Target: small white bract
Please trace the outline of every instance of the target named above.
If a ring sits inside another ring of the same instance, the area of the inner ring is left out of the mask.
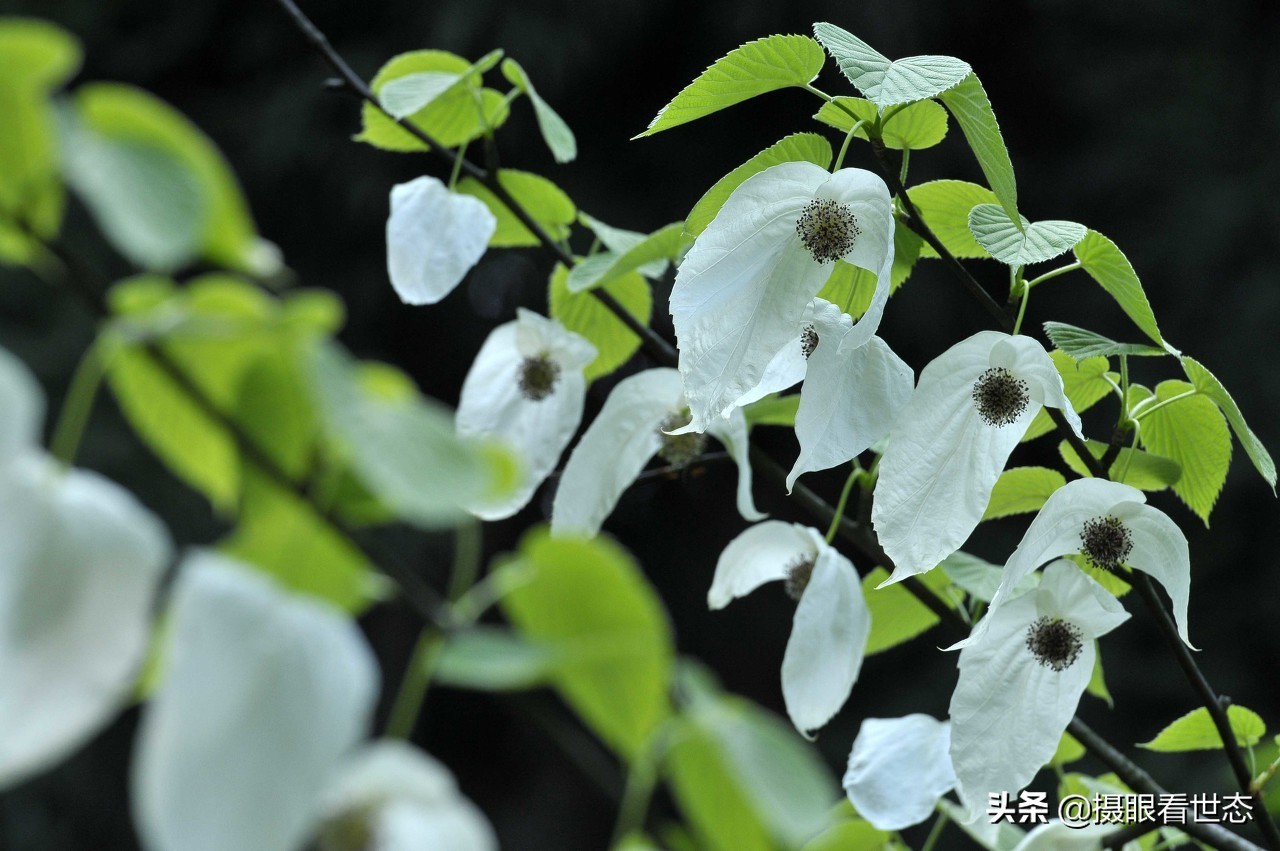
[[[871,627],[870,612],[862,593],[858,575],[852,564],[811,528],[780,521],[767,521],[748,528],[727,545],[719,558],[707,601],[710,609],[718,609],[769,581],[784,580],[789,594],[798,600],[791,634],[784,656],[781,675],[784,703],[796,729],[805,735],[827,723],[845,703],[858,676]]]
[[[496,229],[496,218],[483,202],[476,198],[451,192],[442,182],[432,177],[425,176],[393,187],[390,197],[391,208],[386,228],[388,273],[393,287],[402,301],[411,305],[435,304],[452,292],[483,255]]]
[[[517,319],[495,328],[484,343],[464,381],[456,418],[457,431],[460,436],[493,438],[506,444],[521,464],[519,486],[501,498],[468,505],[467,509],[484,520],[495,520],[511,516],[528,503],[534,492],[555,466],[581,422],[586,386],[583,370],[596,356],[596,348],[583,338],[565,329],[559,322],[520,307]]]
[[[1062,381],[1045,349],[1031,338],[984,330],[951,347],[923,369],[916,389],[897,418],[879,468],[872,520],[881,544],[896,566],[886,585],[928,571],[961,546],[980,522],[995,483],[1013,450],[1042,406],[1059,408],[1078,435],[1080,422],[1065,395]]]
[[[852,748],[843,782],[844,789],[859,815],[880,830],[897,831],[922,822],[934,813],[938,800],[955,786],[956,780],[950,757],[950,725],[923,714],[913,714],[893,719],[868,718],[863,722]]]

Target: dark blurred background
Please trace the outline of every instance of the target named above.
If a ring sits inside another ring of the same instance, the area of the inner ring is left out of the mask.
[[[787,133],[810,128],[817,101],[801,92],[776,93],[644,141],[627,141],[703,67],[743,41],[830,19],[892,57],[933,52],[970,60],[990,93],[1015,164],[1025,215],[1081,221],[1113,238],[1136,265],[1166,336],[1221,377],[1264,442],[1280,451],[1280,358],[1274,346],[1280,314],[1280,64],[1280,5],[1262,2],[1165,3],[1076,0],[928,3],[921,0],[570,3],[556,0],[370,0],[360,4],[316,0],[303,6],[366,79],[392,54],[427,46],[474,58],[497,46],[518,60],[579,137],[580,159],[558,168],[540,144],[526,100],[499,136],[504,164],[551,176],[586,211],[611,224],[647,231],[681,218],[715,179]],[[218,143],[243,183],[263,235],[279,244],[299,283],[337,290],[349,306],[345,342],[358,354],[399,363],[431,394],[452,403],[483,336],[522,305],[543,309],[549,258],[536,251],[493,252],[449,299],[432,309],[400,305],[386,280],[383,231],[391,185],[440,168],[427,156],[384,153],[348,140],[358,129],[358,103],[321,87],[328,74],[272,0],[4,0],[0,12],[45,16],[79,35],[88,55],[80,79],[120,80],[144,86],[184,111]],[[431,693],[416,741],[448,763],[512,849],[597,849],[607,844],[620,785],[615,768],[549,693],[494,697],[438,689]],[[780,712],[779,669],[792,607],[779,588],[757,593],[716,614],[705,611],[705,594],[719,549],[744,525],[730,510],[733,467],[721,465],[688,480],[648,482],[628,494],[606,528],[637,554],[671,610],[681,651],[704,659],[730,688]],[[1194,554],[1191,630],[1214,686],[1280,726],[1277,503],[1237,446],[1231,473],[1208,530],[1168,493],[1152,499],[1185,527]],[[133,848],[125,782],[134,714],[129,713],[69,763],[3,797],[4,839],[14,849]],[[1195,707],[1195,699],[1144,610],[1102,647],[1116,708],[1085,697],[1083,718],[1122,746],[1151,738],[1166,721]],[[851,700],[817,743],[838,775],[861,718],[921,711],[944,717],[956,669],[935,635],[869,659]],[[73,301],[26,274],[0,269],[0,340],[37,370],[56,409],[93,326]],[[164,516],[182,544],[207,544],[226,530],[204,501],[177,482],[130,434],[111,399],[100,402],[79,462],[119,479]],[[881,333],[916,370],[947,346],[987,325],[986,316],[936,264],[923,262],[888,310]],[[1058,318],[1130,341],[1138,338],[1116,306],[1080,275],[1037,289],[1027,325]],[[1225,762],[1218,754],[1164,755],[1137,752],[1141,762],[1171,789],[1230,790]],[[407,613],[391,605],[365,617],[393,689],[418,627]],[[912,159],[912,183],[937,177],[982,178],[955,127],[944,144]],[[127,273],[74,208],[65,237],[109,278]],[[399,534],[392,541],[438,580],[446,569],[450,542]],[[504,552],[550,505],[546,493],[515,519],[486,528],[487,552]],[[1025,518],[996,523],[975,550],[999,563],[1025,528]],[[1014,463],[1055,463],[1055,440],[1045,439],[1014,454]],[[1181,377],[1172,361],[1135,363],[1136,381]],[[757,487],[759,503],[777,516],[799,519],[778,494]],[[1005,273],[993,264],[974,264],[981,279],[1002,293]],[[811,486],[833,498],[844,474],[811,476]],[[1104,438],[1115,411],[1104,404],[1086,423]],[[789,463],[795,441],[770,433],[765,442]],[[833,93],[849,90],[831,63],[818,84]],[[846,164],[873,168],[866,146],[855,146]],[[609,381],[589,396],[588,418],[603,401]],[[661,325],[669,281],[655,295]],[[672,805],[658,798],[658,821]]]

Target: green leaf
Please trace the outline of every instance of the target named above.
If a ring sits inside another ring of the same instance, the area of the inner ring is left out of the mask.
[[[1063,382],[1065,393],[1077,414],[1086,411],[1115,390],[1108,379],[1109,363],[1105,357],[1089,357],[1078,362],[1065,352],[1055,350],[1049,353]],[[1033,419],[1022,439],[1026,442],[1053,431],[1056,427],[1049,415],[1042,408]]]
[[[1160,491],[1177,483],[1182,474],[1178,463],[1168,458],[1124,446],[1108,471],[1109,478],[1145,491]],[[1059,454],[1070,469],[1082,477],[1093,477],[1088,468],[1068,441],[1063,440],[1059,445]],[[1087,440],[1086,446],[1095,459],[1100,460],[1110,447],[1106,443],[1095,440]]]
[[[551,538],[544,528],[527,534],[520,544],[519,565],[528,572],[528,581],[512,588],[500,602],[504,613],[522,635],[530,640],[551,643],[581,657],[580,661],[554,674],[551,681],[589,727],[626,759],[633,758],[671,713],[668,691],[673,665],[673,641],[666,614],[658,597],[631,556],[609,539]]]
[[[591,292],[571,293],[566,285],[570,276],[564,266],[557,264],[550,278],[548,299],[550,315],[561,322],[567,329],[584,337],[596,347],[597,356],[585,369],[585,376],[588,381],[610,374],[628,361],[640,346],[640,338]],[[639,273],[631,272],[604,285],[602,289],[613,297],[643,325],[648,325],[652,312],[652,296],[648,282]]]
[[[426,71],[407,74],[387,81],[379,93],[379,101],[386,112],[396,119],[405,119],[422,110],[432,102],[457,90],[473,86],[483,73],[493,67],[502,58],[502,50],[495,50],[483,57],[468,68],[458,74],[435,71]]]
[[[924,100],[911,104],[892,114],[881,126],[881,138],[887,147],[900,150],[919,150],[935,146],[945,138],[948,123],[946,110],[934,101]],[[879,113],[875,104],[862,98],[839,96],[822,106],[813,118],[847,135],[858,119],[866,122],[856,131],[855,136],[865,140],[869,139],[868,125],[875,121]]]
[[[1003,568],[992,564],[978,557],[963,551],[957,551],[944,559],[938,568],[948,577],[953,584],[977,600],[988,602],[993,598],[1002,580]],[[1038,575],[1032,574],[1019,583],[1015,591],[1020,592],[1038,583]]]
[[[678,808],[698,840],[696,847],[713,851],[772,851],[776,847],[760,817],[756,813],[713,735],[682,719],[674,727],[673,741],[669,744],[664,761],[664,773]]]
[[[357,365],[334,344],[316,347],[308,367],[309,385],[315,395],[323,431],[336,450],[349,464],[363,485],[402,520],[429,529],[450,525],[465,517],[462,506],[503,488],[510,463],[497,449],[484,444],[465,443],[455,436],[452,413],[439,403],[420,397],[408,377],[386,365]]]
[[[0,86],[13,86],[46,92],[57,88],[73,76],[81,65],[82,53],[79,41],[65,29],[40,19],[0,16]]]
[[[441,684],[461,688],[496,692],[524,690],[545,684],[563,660],[564,655],[551,644],[533,641],[503,628],[479,626],[450,634],[443,645],[434,670],[434,679]]]
[[[969,64],[950,56],[922,55],[891,61],[852,34],[830,23],[815,23],[814,34],[836,61],[842,72],[868,99],[880,108],[932,98],[953,87],[971,74]]]
[[[1020,222],[1017,207],[1017,188],[1011,161],[988,97],[978,77],[971,73],[957,85],[940,95],[941,100],[959,124],[980,165],[990,187],[1011,222]]]
[[[657,114],[646,130],[633,138],[641,138],[697,119],[762,94],[789,87],[804,87],[815,79],[826,61],[821,45],[809,37],[798,35],[772,35],[742,45],[715,62],[704,71]]]
[[[1223,749],[1223,743],[1207,708],[1201,707],[1190,712],[1168,725],[1151,741],[1137,745],[1142,748],[1160,752],[1175,752]],[[1256,712],[1239,705],[1229,705],[1226,711],[1228,723],[1238,745],[1242,747],[1252,747],[1260,742],[1266,731],[1266,724]]]
[[[1212,400],[1206,395],[1193,395],[1181,399],[1141,417],[1139,434],[1143,446],[1151,452],[1171,459],[1181,467],[1182,474],[1173,489],[1180,499],[1208,525],[1208,517],[1223,486],[1230,463],[1232,447],[1231,435],[1224,417]],[[1156,387],[1154,399],[1131,410],[1135,415],[1154,404],[1194,390],[1193,385],[1179,380],[1166,380]]]
[[[79,130],[103,145],[135,150],[162,151],[185,170],[191,184],[197,185],[201,227],[195,248],[201,258],[232,269],[258,275],[272,274],[280,267],[276,247],[258,238],[246,201],[228,164],[208,137],[172,107],[144,91],[121,84],[95,83],[82,86],[73,98]],[[158,191],[143,180],[134,189],[141,193]],[[160,174],[173,179],[171,166],[159,166]],[[73,132],[73,139],[80,139],[82,132]]]
[[[849,819],[835,824],[802,846],[802,851],[881,851],[890,846],[892,839],[890,834],[875,827],[862,819]]]
[[[1271,456],[1253,431],[1247,425],[1237,404],[1219,380],[1201,364],[1189,356],[1182,356],[1180,360],[1185,374],[1195,388],[1215,403],[1226,418],[1240,443],[1258,471],[1272,488],[1274,493],[1277,481],[1276,468]]]
[[[1048,321],[1044,323],[1045,332],[1056,348],[1061,350],[1077,360],[1095,356],[1162,356],[1168,354],[1164,349],[1144,344],[1120,343],[1098,333],[1064,323]]]
[[[535,117],[541,134],[556,162],[563,164],[574,160],[577,155],[577,144],[573,133],[564,121],[541,97],[532,84],[523,68],[514,59],[505,59],[502,65],[502,73],[512,84],[529,98],[535,112]]]
[[[612,251],[601,252],[586,258],[569,272],[567,287],[570,292],[579,293],[595,288],[626,275],[635,270],[654,269],[661,264],[658,276],[665,271],[667,262],[677,262],[693,241],[686,233],[683,223],[677,222],[668,225],[643,238],[620,254]]]
[[[907,190],[908,196],[924,221],[952,255],[961,259],[987,259],[991,256],[978,244],[969,228],[969,213],[976,205],[996,202],[996,197],[989,189],[969,182],[957,180],[936,180],[913,186]],[[935,259],[939,256],[930,245],[924,243],[920,250],[920,256]]]
[[[1015,224],[1000,205],[983,204],[975,207],[969,212],[969,226],[977,242],[999,261],[1010,266],[1023,266],[1047,261],[1069,250],[1085,236],[1086,227],[1070,221],[1051,220],[1032,223],[1022,216],[1020,225]]]
[[[385,63],[369,85],[377,96],[389,82],[412,74],[433,73],[466,76],[466,85],[451,88],[405,119],[446,147],[457,147],[483,135],[486,123],[491,130],[501,127],[510,113],[502,93],[480,85],[480,75],[472,72],[473,66],[461,57],[444,51],[420,50],[398,55]],[[372,104],[365,103],[362,108],[362,131],[355,139],[385,150],[403,152],[427,150],[427,146]]]
[[[1031,466],[1010,468],[1002,473],[996,483],[982,519],[986,520],[1039,511],[1051,494],[1066,483],[1065,477],[1055,470],[1043,467]]]
[[[1079,741],[1068,732],[1064,732],[1061,737],[1056,751],[1049,761],[1048,765],[1060,767],[1085,757],[1086,749]]]
[[[1082,267],[1106,292],[1110,294],[1139,329],[1155,342],[1173,354],[1180,354],[1163,340],[1154,315],[1137,274],[1125,256],[1111,240],[1094,230],[1089,230],[1086,235],[1074,248],[1075,257]]]
[[[703,232],[715,217],[734,190],[752,176],[772,166],[787,162],[810,162],[825,169],[829,168],[833,158],[831,146],[823,137],[815,133],[797,133],[786,137],[760,152],[719,180],[701,197],[690,212],[685,222],[685,232],[695,236]]]
[[[904,643],[933,627],[938,621],[938,616],[901,585],[892,585],[882,588],[876,587],[889,576],[884,568],[876,567],[862,579],[862,589],[870,610],[872,626],[865,653],[870,655]],[[956,604],[947,592],[951,581],[942,571],[931,571],[920,576],[921,581],[953,609]]]
[[[800,394],[794,394],[787,396],[780,396],[772,394],[746,407],[744,413],[748,426],[766,425],[794,427],[795,418],[800,398]]]
[[[512,197],[556,242],[568,239],[571,224],[577,219],[577,210],[572,200],[553,182],[537,174],[508,169],[498,171],[497,181]],[[471,195],[482,201],[497,218],[497,225],[488,245],[492,247],[527,247],[540,245],[539,239],[489,189],[470,176],[458,182],[458,193]]]
[[[988,851],[1012,851],[1020,845],[1025,836],[1025,831],[1008,821],[1002,821],[992,825],[985,819],[979,819],[967,824],[968,813],[966,809],[944,797],[938,802],[937,809],[949,818],[953,825],[966,834],[982,848]]]
[[[840,307],[853,318],[859,318],[867,309],[873,296],[877,281],[874,273],[841,260],[837,260],[827,281],[819,293],[820,297]],[[895,221],[894,243],[895,253],[890,276],[890,295],[894,295],[911,273],[923,242],[903,224]]]
[[[1095,641],[1096,650],[1094,667],[1086,691],[1091,695],[1106,702],[1109,706],[1113,706],[1114,702],[1106,684],[1100,642]]]

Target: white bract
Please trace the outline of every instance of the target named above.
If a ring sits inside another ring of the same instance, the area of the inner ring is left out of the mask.
[[[1037,412],[1045,405],[1060,409],[1076,433],[1080,433],[1080,421],[1065,396],[1062,380],[1044,348],[1031,338],[984,330],[951,347],[923,369],[914,393],[898,417],[881,461],[872,514],[873,525],[884,549],[896,566],[886,585],[928,571],[961,546],[980,522],[1000,473]]]
[[[751,399],[774,358],[797,337],[806,308],[830,275],[832,262],[839,258],[877,275],[876,291],[865,314],[841,344],[850,350],[866,343],[877,330],[888,295],[894,230],[889,192],[881,178],[862,169],[846,168],[832,174],[809,162],[790,162],[775,165],[749,178],[735,189],[710,225],[699,236],[680,266],[669,302],[680,350],[679,366],[692,416],[688,431],[705,431],[712,421]]]
[[[843,780],[844,789],[858,813],[875,827],[887,831],[897,831],[922,822],[933,813],[939,799],[956,786],[956,778],[951,764],[949,724],[923,714],[914,714],[892,719],[868,718],[863,722],[853,746]]]
[[[596,356],[596,348],[583,338],[567,330],[558,322],[520,307],[517,320],[496,327],[486,339],[464,381],[455,421],[459,436],[493,438],[506,444],[521,464],[519,485],[501,498],[466,506],[476,516],[489,521],[511,516],[528,503],[533,493],[555,466],[581,422],[586,388],[583,370]]]
[[[491,826],[481,811],[460,792],[448,768],[417,748],[397,740],[383,740],[367,745],[347,762],[324,795],[324,821],[319,833],[318,851],[416,851],[420,849],[445,849],[449,851],[496,851],[498,844]]]
[[[988,612],[986,629],[959,653],[959,679],[950,704],[952,760],[962,801],[973,820],[985,808],[989,793],[1020,791],[1052,756],[1091,677],[1096,657],[1095,641],[1130,617],[1113,595],[1068,561],[1058,561],[1046,568],[1040,586]]]
[[[562,474],[553,503],[551,525],[553,534],[596,535],[624,492],[656,453],[672,465],[684,466],[702,453],[706,439],[697,433],[674,435],[666,433],[688,421],[680,376],[675,369],[654,368],[626,378],[614,388],[600,412],[572,452]],[[744,518],[753,522],[766,516],[757,510],[752,499],[747,428],[743,412],[735,410],[727,420],[714,422],[708,431],[726,446],[739,468],[737,507]]]
[[[377,693],[377,664],[356,625],[336,610],[315,600],[289,594],[261,574],[212,553],[197,553],[184,561],[173,593],[163,681],[145,709],[136,744],[132,781],[135,819],[145,846],[156,851],[220,851],[251,848],[257,851],[297,851],[309,834],[321,810],[321,793],[331,775],[364,734]]]
[[[719,558],[707,601],[710,609],[719,609],[770,580],[785,580],[788,594],[798,601],[781,671],[784,702],[794,725],[803,735],[826,724],[844,704],[860,671],[870,630],[870,615],[857,573],[852,564],[811,528],[780,521],[767,521],[748,528],[727,545]]]
[[[1068,554],[1083,554],[1093,566],[1116,572],[1123,564],[1147,574],[1162,584],[1170,596],[1180,636],[1188,645],[1187,620],[1190,584],[1190,560],[1187,540],[1177,524],[1160,510],[1145,504],[1145,495],[1134,487],[1110,481],[1091,478],[1072,481],[1054,492],[1044,504],[1006,565],[998,590],[990,603],[993,610],[1010,596],[1014,587],[1044,562]]]
[[[1070,825],[1055,819],[1037,827],[1025,836],[1012,851],[1102,851],[1103,847],[1102,840],[1117,831],[1118,825],[1102,823],[1079,825]],[[1142,847],[1136,840],[1123,845],[1123,851],[1136,851]]]
[[[498,224],[492,212],[477,198],[452,192],[437,178],[424,176],[393,187],[390,197],[391,209],[386,228],[388,273],[394,289],[404,303],[412,305],[435,304],[452,292],[483,255]]]
[[[58,763],[105,726],[128,699],[146,654],[151,627],[150,607],[171,551],[169,536],[159,521],[124,489],[93,472],[64,469],[36,445],[44,405],[38,385],[18,360],[0,349],[0,682],[0,789],[7,788]]]

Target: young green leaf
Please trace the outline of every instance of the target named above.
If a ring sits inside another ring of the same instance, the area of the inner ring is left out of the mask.
[[[1078,362],[1065,352],[1054,350],[1049,354],[1063,382],[1066,395],[1076,413],[1085,412],[1115,389],[1108,379],[1108,360],[1104,357],[1089,357]],[[1042,410],[1035,417],[1021,440],[1026,442],[1054,430],[1055,426],[1048,414]]]
[[[1160,356],[1168,354],[1164,349],[1144,344],[1119,343],[1103,335],[1065,323],[1048,321],[1044,323],[1044,329],[1046,334],[1057,349],[1061,350],[1077,360],[1095,356]]]
[[[816,78],[825,61],[825,55],[820,45],[809,37],[798,35],[772,35],[740,46],[712,64],[657,114],[646,130],[633,138],[641,138],[697,119],[764,93],[790,87],[804,87]]]
[[[1138,743],[1138,747],[1160,752],[1178,752],[1200,750],[1223,749],[1223,742],[1207,709],[1202,707],[1190,712],[1169,724],[1151,742]],[[1252,747],[1260,742],[1266,731],[1265,722],[1258,714],[1247,708],[1239,705],[1229,705],[1227,709],[1227,719],[1238,746]]]
[[[1086,750],[1084,746],[1068,732],[1063,732],[1057,749],[1049,761],[1049,765],[1059,767],[1077,761],[1085,756]]]
[[[1115,705],[1106,683],[1100,642],[1095,642],[1097,649],[1094,666],[1089,684],[1086,688],[1087,693],[1105,702],[1109,707]]]
[[[1067,482],[1061,473],[1049,468],[1032,466],[1008,468],[1002,473],[996,483],[982,520],[988,520],[1038,511],[1051,494]]]
[[[841,260],[834,263],[830,276],[818,296],[839,306],[854,319],[859,318],[869,307],[876,288],[876,276],[867,270]],[[895,220],[894,239],[894,258],[890,273],[890,295],[894,294],[911,274],[923,243],[919,237],[900,221]]]
[[[830,167],[833,157],[831,146],[822,136],[814,133],[797,133],[786,137],[762,151],[715,183],[697,202],[685,220],[685,231],[695,236],[701,233],[711,222],[734,190],[752,176],[770,167],[784,162],[801,161],[811,162],[825,169]]]
[[[1273,460],[1265,447],[1246,423],[1237,405],[1221,382],[1199,362],[1188,356],[1181,356],[1181,361],[1184,372],[1195,388],[1214,402],[1224,415],[1244,449],[1258,471],[1272,488],[1274,493],[1277,481],[1276,468]]]
[[[663,773],[680,813],[697,840],[690,839],[687,848],[711,848],[738,851],[771,851],[776,847],[768,829],[740,784],[712,732],[700,728],[691,721],[681,718],[672,725],[672,739],[665,753]]]
[[[971,68],[967,63],[950,56],[922,55],[891,61],[852,34],[830,23],[815,23],[814,29],[815,36],[833,57],[844,74],[870,101],[880,108],[932,98],[953,87],[970,74]]]
[[[923,220],[952,255],[961,259],[987,259],[991,256],[978,244],[969,228],[969,213],[976,205],[996,203],[996,196],[986,187],[960,180],[937,180],[916,185],[907,190],[907,194]],[[935,259],[939,256],[928,243],[921,246],[920,256]]]
[[[473,85],[483,72],[489,70],[501,59],[502,51],[496,49],[460,73],[432,71],[415,72],[387,81],[379,93],[379,103],[395,119],[404,119],[418,112],[437,99],[459,88]]]
[[[1195,391],[1194,385],[1178,380],[1167,380],[1157,385],[1154,398],[1133,408],[1132,415],[1141,415],[1139,433],[1143,446],[1151,452],[1171,459],[1180,465],[1183,474],[1172,488],[1179,498],[1208,525],[1209,515],[1223,486],[1230,463],[1232,447],[1231,435],[1224,417],[1212,400],[1206,395],[1188,395],[1147,414],[1142,412],[1154,405]]]
[[[1106,292],[1112,296],[1137,327],[1155,342],[1174,355],[1180,354],[1163,340],[1154,315],[1139,278],[1126,257],[1111,240],[1096,231],[1089,230],[1086,235],[1074,248],[1075,257],[1082,267]]]
[[[479,626],[450,634],[443,645],[434,669],[434,679],[443,685],[486,691],[515,691],[544,685],[566,656],[552,644],[530,640],[506,629],[487,626]]]
[[[925,149],[939,144],[946,135],[948,123],[946,110],[932,100],[923,100],[909,105],[893,113],[881,128],[883,142],[887,147],[900,150],[914,150]],[[867,122],[854,133],[860,139],[869,139],[868,126],[880,114],[875,104],[862,98],[839,96],[822,106],[813,118],[847,135],[858,119]]]
[[[537,174],[509,169],[501,169],[497,176],[498,182],[554,240],[561,241],[568,238],[571,224],[576,220],[577,210],[572,200],[553,182]],[[488,188],[473,178],[467,176],[456,186],[459,193],[474,196],[483,202],[497,219],[497,226],[489,243],[491,247],[527,247],[540,245],[539,240]]]
[[[801,851],[885,851],[889,849],[896,851],[903,847],[893,841],[891,834],[876,828],[867,821],[855,818],[843,820],[833,825],[804,845]]]
[[[639,347],[641,341],[614,313],[589,292],[573,293],[568,288],[569,274],[562,265],[557,265],[550,278],[548,296],[550,315],[561,322],[565,328],[586,338],[597,349],[597,357],[586,368],[584,374],[588,381],[610,374],[628,361]],[[648,282],[638,273],[633,272],[613,279],[602,287],[642,324],[648,325],[652,313],[652,296]]]
[[[885,568],[877,567],[862,579],[862,590],[870,610],[872,626],[865,653],[870,655],[904,643],[933,627],[939,620],[938,616],[899,584],[877,588],[889,575]],[[930,571],[919,578],[954,609],[956,603],[945,594],[951,580],[941,571]]]
[[[542,136],[557,163],[568,163],[577,157],[577,144],[574,134],[565,122],[546,102],[538,93],[522,67],[514,59],[505,59],[502,65],[502,72],[508,81],[528,97],[534,109],[536,121]]]
[[[3,70],[3,84],[47,92],[60,86],[73,76],[79,68],[82,60],[82,51],[79,41],[66,30],[54,24],[34,18],[0,17],[0,66]]]
[[[602,252],[586,258],[570,271],[567,281],[568,290],[576,294],[601,286],[627,275],[633,271],[648,270],[657,270],[657,276],[665,272],[667,262],[677,262],[693,241],[685,232],[684,223],[676,222],[663,227],[639,241],[622,253]]]
[[[977,600],[988,602],[993,598],[1001,584],[1003,573],[1003,568],[964,551],[959,550],[947,557],[938,567],[948,577],[955,586]],[[1038,574],[1033,574],[1018,584],[1016,591],[1021,591],[1035,586],[1039,580]]]
[[[975,155],[991,189],[1011,222],[1020,227],[1022,222],[1017,209],[1017,188],[1011,161],[987,94],[976,74],[970,74],[957,85],[941,94],[939,98],[960,125],[968,143]]]
[[[1177,483],[1181,476],[1181,469],[1176,461],[1144,451],[1124,446],[1107,473],[1111,479],[1145,491],[1160,491]],[[1092,477],[1091,473],[1070,443],[1064,440],[1059,445],[1059,454],[1070,469],[1082,477]],[[1109,449],[1108,444],[1095,440],[1087,440],[1086,446],[1095,459],[1101,459]]]
[[[767,425],[794,427],[795,417],[798,408],[800,397],[798,393],[787,396],[770,395],[746,407],[744,413],[748,426]]]
[[[976,241],[993,257],[1009,266],[1022,266],[1047,261],[1069,250],[1085,236],[1086,227],[1070,221],[1051,220],[1032,223],[1024,217],[1020,217],[1020,224],[1015,224],[1002,207],[995,204],[983,204],[975,207],[969,212],[969,227]]]

